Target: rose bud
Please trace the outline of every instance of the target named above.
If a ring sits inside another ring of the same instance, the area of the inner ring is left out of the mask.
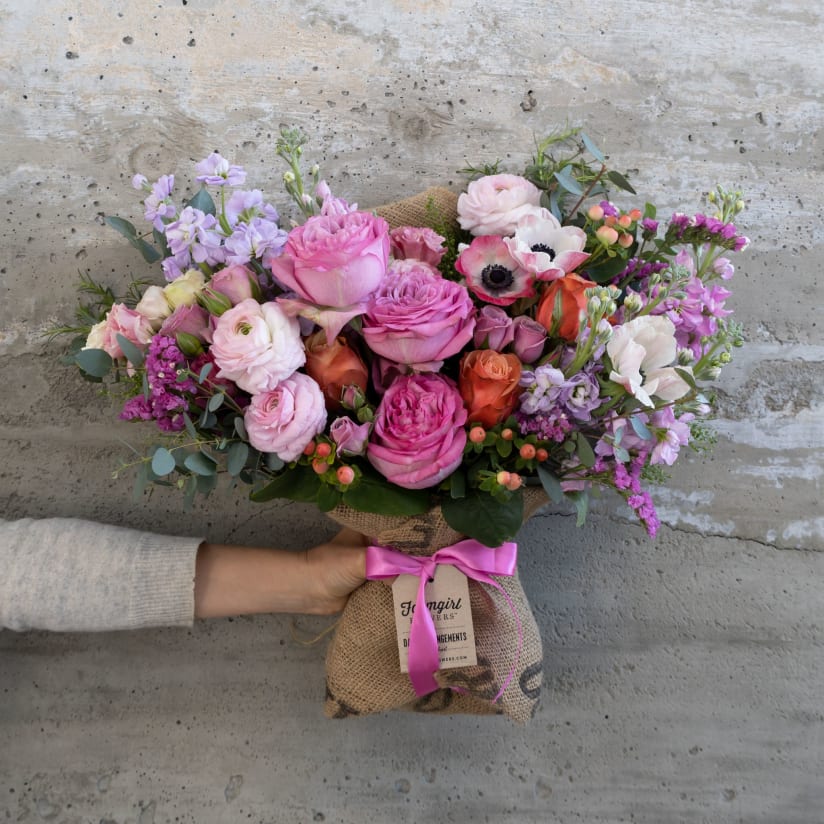
[[[246,299],[251,298],[260,301],[261,295],[260,287],[253,272],[246,265],[235,264],[227,267],[217,272],[213,275],[209,284],[210,289],[223,295],[229,299],[232,305],[236,305]]]
[[[504,355],[491,350],[476,350],[466,354],[461,361],[458,382],[458,387],[468,412],[470,421],[479,423],[488,428],[506,419],[514,409],[520,392],[519,381],[521,374],[521,364],[517,356],[510,354]]]
[[[477,349],[485,345],[490,349],[500,352],[513,341],[513,321],[504,310],[497,306],[491,305],[486,305],[479,312],[474,334],[474,344]]]
[[[513,350],[522,363],[531,364],[538,360],[543,351],[547,335],[546,329],[539,323],[526,316],[517,316],[513,322],[514,339]]]
[[[572,343],[577,338],[581,314],[585,313],[587,302],[585,290],[598,286],[593,282],[581,277],[575,273],[571,273],[553,282],[545,289],[537,308],[536,319],[551,335]],[[560,316],[556,317],[555,307],[556,295],[560,295]]]
[[[326,340],[326,333],[321,330],[310,335],[304,342],[306,354],[306,371],[320,386],[324,394],[329,409],[337,410],[342,408],[341,399],[344,387],[355,385],[365,392],[368,380],[368,371],[358,353],[351,348],[343,336],[339,336],[329,345]]]

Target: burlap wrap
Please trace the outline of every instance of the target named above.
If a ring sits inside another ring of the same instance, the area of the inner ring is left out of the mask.
[[[431,187],[420,194],[376,208],[376,213],[387,221],[391,229],[403,226],[427,226],[437,229],[439,224],[445,225],[454,224],[457,219],[457,204],[458,196],[453,192],[443,187]]]
[[[496,577],[514,605],[522,625],[523,645],[516,664],[518,630],[511,608],[498,590],[469,580],[470,601],[475,631],[478,665],[439,671],[435,677],[441,689],[418,699],[407,674],[401,674],[390,582],[368,581],[350,596],[329,648],[326,661],[327,689],[325,712],[328,717],[341,718],[399,709],[440,713],[504,714],[523,724],[535,712],[541,688],[543,657],[539,632],[517,573],[511,577]],[[341,506],[328,513],[335,521],[367,535],[373,543],[394,548],[415,555],[428,555],[463,538],[446,523],[439,507],[423,515],[411,517],[383,516],[360,512]],[[532,487],[525,490],[525,514],[527,518],[547,501],[542,489]],[[514,666],[515,674],[499,701],[491,703]],[[455,692],[450,687],[459,687],[466,692]]]

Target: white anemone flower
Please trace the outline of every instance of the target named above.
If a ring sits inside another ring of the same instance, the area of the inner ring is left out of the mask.
[[[513,258],[517,260],[521,267],[533,274],[540,280],[555,280],[574,270],[587,260],[590,254],[583,252],[586,241],[586,234],[582,229],[572,226],[562,226],[549,210],[542,208],[524,216],[518,221],[514,236],[504,240]]]

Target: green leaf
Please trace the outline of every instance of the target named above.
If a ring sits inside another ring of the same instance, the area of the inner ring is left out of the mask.
[[[198,377],[198,383],[203,384],[212,370],[214,365],[214,364],[210,362],[205,364],[202,368]]]
[[[430,504],[429,493],[425,490],[412,490],[404,489],[390,483],[376,474],[366,473],[343,493],[343,503],[360,511],[389,515],[414,515],[426,512]]]
[[[586,148],[593,157],[601,163],[605,163],[605,159],[602,153],[585,133],[581,132],[580,136]]]
[[[649,429],[640,417],[632,414],[629,419],[632,428],[637,436],[643,440],[652,440],[653,438],[652,434]]]
[[[322,483],[317,474],[309,467],[297,466],[293,469],[287,470],[277,477],[264,487],[250,494],[250,499],[255,502],[262,503],[278,498],[286,498],[292,500],[304,502],[315,502]]]
[[[206,497],[216,488],[218,481],[217,474],[213,475],[201,475],[197,477],[196,487],[198,492]]]
[[[567,493],[567,497],[574,503],[577,511],[576,526],[580,527],[585,524],[588,511],[589,495],[585,492],[573,492],[571,493]]]
[[[140,367],[144,362],[144,356],[143,352],[123,335],[117,332],[116,339],[123,353],[131,364],[135,367]]]
[[[246,431],[245,422],[244,418],[240,415],[235,418],[233,423],[235,431],[240,438],[244,440],[248,440],[248,436]]]
[[[210,412],[215,412],[223,403],[225,399],[225,395],[221,392],[211,397],[208,402],[207,407]]]
[[[506,440],[502,438],[498,438],[495,444],[498,454],[503,458],[507,458],[512,453],[513,443],[511,440]]]
[[[644,217],[647,218],[654,219],[657,213],[657,209],[655,205],[646,201],[644,211]]]
[[[216,474],[216,463],[201,452],[197,452],[190,455],[185,459],[184,464],[190,471],[196,475],[203,475],[206,476]]]
[[[113,360],[104,350],[98,349],[84,349],[75,354],[75,361],[80,368],[89,375],[96,378],[102,378],[107,375],[113,364]]]
[[[586,270],[591,280],[599,284],[607,283],[626,268],[626,261],[622,256],[617,256]]]
[[[163,257],[169,257],[171,253],[164,233],[155,228],[153,231],[153,236],[155,243],[160,250]]]
[[[475,489],[470,489],[466,497],[458,499],[445,498],[441,504],[444,517],[448,524],[461,534],[474,538],[489,547],[496,547],[507,541],[512,540],[522,525],[523,517],[523,495],[519,492],[513,494],[510,499],[504,502],[497,500],[490,495]]]
[[[463,498],[466,494],[466,476],[460,469],[456,469],[451,475],[449,479],[450,483],[450,496],[453,498]]]
[[[188,414],[184,411],[183,416],[185,427],[187,432],[193,440],[198,440],[198,434],[191,419]]]
[[[319,509],[323,512],[328,512],[335,508],[341,502],[342,494],[340,491],[329,484],[323,483],[318,491],[316,503]]]
[[[632,194],[636,194],[635,190],[629,183],[625,176],[618,172],[610,169],[606,176],[611,182],[619,188]]]
[[[161,259],[162,255],[157,249],[142,238],[135,238],[130,240],[131,244],[140,252],[144,260],[148,263],[154,263]]]
[[[228,452],[227,467],[228,471],[231,476],[236,476],[244,469],[249,453],[249,448],[247,444],[243,442],[235,442],[229,448]]]
[[[188,206],[202,211],[207,214],[212,215],[216,215],[216,207],[213,199],[205,187],[202,187],[191,199],[188,203]]]
[[[545,491],[550,498],[555,504],[559,504],[563,500],[564,494],[559,479],[551,472],[542,465],[540,463],[537,468],[538,476]]]
[[[137,235],[137,231],[135,227],[131,222],[116,216],[110,216],[106,215],[104,219],[106,224],[107,224],[129,240],[133,240]]]
[[[274,471],[279,471],[285,466],[285,462],[275,453],[266,453],[266,465],[269,470]]]
[[[152,472],[159,477],[165,476],[175,470],[175,459],[172,453],[167,449],[163,447],[159,447],[155,452],[152,458],[151,465]]]
[[[570,193],[577,196],[583,195],[584,191],[579,184],[566,168],[554,172],[554,176],[559,183]]]
[[[693,391],[697,391],[697,387],[694,376],[690,370],[675,366],[676,373],[684,380]]]
[[[595,455],[589,442],[585,436],[578,431],[576,441],[578,458],[583,466],[590,468],[595,464],[596,460]]]

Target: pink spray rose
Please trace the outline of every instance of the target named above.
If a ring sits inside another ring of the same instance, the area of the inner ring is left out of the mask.
[[[390,231],[391,253],[396,260],[413,259],[428,263],[437,267],[446,251],[444,244],[445,239],[430,228],[420,227],[402,226]]]
[[[387,359],[412,366],[423,371],[437,371],[445,358],[458,353],[472,338],[475,325],[475,308],[467,290],[463,285],[442,278],[439,272],[428,264],[409,259],[392,263],[382,284],[370,302],[363,320],[362,335],[370,349]]]
[[[256,449],[265,453],[274,453],[287,462],[299,457],[308,443],[324,428],[327,415],[322,392],[315,381],[303,373],[296,372],[290,376],[281,380],[275,389],[254,395],[244,414],[244,421],[250,444]]]
[[[486,305],[479,311],[474,336],[474,343],[476,350],[485,346],[498,352],[502,351],[513,339],[512,320],[506,312],[498,306]]]
[[[547,331],[541,324],[526,316],[517,316],[513,321],[513,351],[523,364],[532,364],[542,355],[547,337]]]
[[[383,219],[365,212],[348,212],[314,216],[290,232],[281,256],[272,262],[272,272],[279,281],[307,301],[315,305],[341,308],[362,302],[368,298],[380,284],[385,274],[389,251],[388,225]]]
[[[153,336],[152,322],[142,314],[119,303],[114,303],[104,319],[91,329],[84,348],[102,349],[114,359],[124,358],[124,354],[117,340],[117,334],[121,335],[136,346],[142,349],[149,344]]]
[[[398,377],[384,395],[377,409],[373,430],[367,449],[367,458],[374,467],[392,483],[407,489],[421,489],[437,485],[460,465],[467,438],[464,425],[468,416],[461,397],[452,381],[440,375],[427,374]]]
[[[476,236],[483,235],[494,235],[505,236],[513,234],[517,224],[522,217],[539,211],[540,206],[541,190],[525,178],[509,174],[498,174],[483,177],[470,182],[465,193],[461,194],[458,200],[458,219],[461,227]]]
[[[203,308],[195,304],[190,306],[184,305],[178,306],[169,317],[164,320],[160,328],[160,333],[174,337],[177,333],[182,332],[193,336],[202,342],[206,341],[209,336],[209,326],[210,316]]]
[[[218,376],[234,381],[240,388],[252,394],[274,389],[278,382],[288,377],[305,362],[305,353],[300,337],[298,320],[287,316],[275,302],[260,304],[249,298],[227,311],[216,320],[211,351],[220,370]]]
[[[330,434],[338,449],[339,453],[352,456],[364,454],[371,427],[370,423],[357,424],[349,417],[338,417],[330,426]]]
[[[246,299],[252,298],[260,299],[260,288],[256,276],[246,265],[236,264],[227,267],[215,273],[208,284],[208,288],[225,296],[235,305]]]

